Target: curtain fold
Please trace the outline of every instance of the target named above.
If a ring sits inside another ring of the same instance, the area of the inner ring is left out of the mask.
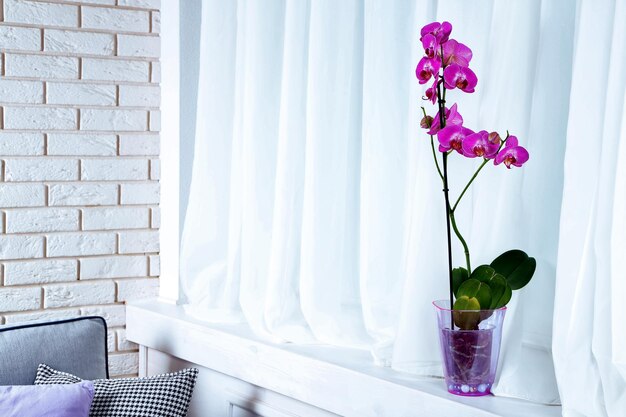
[[[619,297],[626,294],[618,254],[626,252],[626,171],[626,123],[624,97],[626,0],[611,2],[527,0],[469,2],[461,0],[235,1],[204,0],[194,168],[181,249],[181,283],[186,311],[198,319],[215,322],[246,321],[257,334],[274,342],[323,343],[371,350],[375,363],[413,374],[442,376],[432,300],[447,297],[447,265],[444,202],[426,133],[419,126],[422,104],[432,116],[435,107],[421,100],[424,90],[414,79],[414,68],[422,53],[418,40],[420,27],[433,20],[449,20],[454,26],[452,37],[472,47],[479,82],[476,94],[448,93],[448,106],[457,102],[467,127],[515,133],[532,155],[522,170],[488,166],[459,206],[459,227],[469,242],[474,266],[488,262],[507,249],[521,247],[538,260],[537,274],[529,286],[515,295],[507,313],[496,393],[553,405],[562,401],[572,415],[618,415],[626,370],[626,332],[618,320],[626,311]],[[451,156],[452,199],[456,197],[477,164]],[[599,399],[583,406],[581,392],[597,393]],[[454,265],[464,264],[461,249],[455,240]],[[589,72],[589,51],[594,51],[593,72]]]
[[[621,416],[626,408],[626,370],[624,356],[626,345],[626,328],[621,322],[625,312],[622,301],[626,293],[622,263],[626,249],[624,221],[626,214],[626,187],[623,168],[626,163],[626,112],[626,49],[626,2],[622,0],[599,2],[581,0],[579,6],[565,164],[565,175],[558,260],[553,339],[554,359],[565,416]],[[594,57],[596,70],[592,79],[584,72],[593,38],[594,45],[601,45]]]
[[[285,340],[303,343],[313,342],[314,339],[304,317],[301,306],[299,277],[300,263],[300,242],[302,238],[302,214],[304,194],[304,173],[306,138],[306,114],[308,67],[308,51],[310,8],[310,1],[287,1],[285,13],[282,78],[274,204],[274,211],[270,261],[267,279],[267,303],[264,315],[269,331]]]
[[[418,100],[419,94],[413,83],[414,49],[411,40],[415,32],[415,2],[402,0],[386,3],[375,0],[367,0],[365,4],[364,26],[363,95],[362,101],[363,113],[361,129],[361,156],[359,224],[360,237],[359,248],[360,294],[366,330],[373,340],[371,346],[375,360],[380,364],[391,365],[392,350],[400,311],[398,302],[401,298],[404,272],[404,240],[400,238],[404,235],[406,227],[404,209],[407,199],[407,185],[412,182],[408,177],[410,145],[417,132],[416,127],[408,125],[413,118],[406,111],[414,110],[410,104]]]
[[[313,0],[311,7],[308,65],[304,194],[302,236],[300,243],[300,285],[302,310],[309,326],[317,339],[325,343],[336,343],[347,346],[364,346],[368,338],[365,332],[359,293],[358,245],[359,239],[359,185],[361,150],[360,140],[362,111],[363,59],[363,6],[360,0],[339,2]]]
[[[197,102],[198,115],[190,196],[186,214],[191,220],[185,222],[181,243],[181,293],[189,311],[200,317],[217,321],[240,321],[238,294],[238,279],[234,280],[228,272],[229,247],[226,243],[229,235],[230,187],[231,156],[235,146],[233,132],[235,105],[237,46],[237,3],[231,2],[225,3],[219,0],[202,2],[199,92]],[[219,57],[219,65],[215,65],[214,57]]]

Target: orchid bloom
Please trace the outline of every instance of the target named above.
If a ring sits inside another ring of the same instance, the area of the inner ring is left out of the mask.
[[[426,56],[429,58],[434,58],[439,48],[439,43],[434,35],[429,33],[422,37],[422,44],[424,48]]]
[[[514,136],[510,136],[506,141],[504,147],[497,155],[494,160],[494,166],[504,162],[505,166],[510,169],[512,164],[513,166],[520,167],[529,160],[529,154],[527,150],[518,144],[518,139]]]
[[[463,154],[463,143],[466,138],[474,133],[473,131],[460,125],[449,125],[442,129],[437,134],[440,145],[439,144],[439,152],[446,152],[452,149],[455,150],[461,154]]]
[[[420,84],[424,84],[430,80],[432,76],[437,77],[441,66],[440,60],[435,58],[431,59],[432,58],[423,57],[419,62],[416,68],[416,76]]]
[[[457,125],[462,125],[463,119],[461,115],[457,110],[457,104],[455,103],[450,109],[446,108],[445,115],[446,122],[446,126]],[[429,131],[427,133],[430,135],[435,135],[440,129],[440,120],[439,113],[438,111],[433,120],[433,121]]]
[[[456,64],[462,67],[468,67],[473,55],[471,49],[465,45],[453,39],[451,39],[443,45],[443,59],[444,65]]]
[[[490,133],[484,130],[483,130],[466,137],[462,145],[464,155],[470,158],[481,157],[488,159],[493,159],[496,155],[500,147],[500,137],[496,132]]]
[[[445,87],[450,90],[458,87],[461,90],[468,93],[473,93],[477,82],[477,77],[471,69],[467,67],[463,67],[457,64],[451,64],[445,68],[443,74]]]
[[[422,28],[420,33],[421,35],[420,41],[421,39],[422,41],[427,34],[433,34],[439,44],[442,44],[448,41],[450,34],[452,30],[452,25],[448,22],[441,22],[443,23],[435,22],[426,25]]]

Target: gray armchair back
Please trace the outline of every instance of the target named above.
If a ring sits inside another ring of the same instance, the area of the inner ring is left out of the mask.
[[[32,323],[14,326],[0,326],[0,385],[33,385],[38,365],[44,363],[58,370],[70,373],[85,379],[92,379],[108,378],[107,338],[107,328],[105,320],[101,317],[82,317],[78,318],[42,323]]]

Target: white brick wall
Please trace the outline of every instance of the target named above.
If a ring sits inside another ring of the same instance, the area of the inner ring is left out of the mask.
[[[151,76],[150,71],[150,62],[139,60],[134,61],[128,60],[113,60],[85,58],[81,60],[82,64],[82,79],[87,80],[113,81],[126,82],[148,82]]]
[[[73,208],[38,208],[34,209],[9,210],[5,211],[5,233],[27,233],[48,232],[71,231],[77,231],[80,227],[79,222],[80,210]]]
[[[115,106],[116,102],[116,85],[88,84],[66,83],[47,83],[47,103],[53,104],[72,105],[92,105]]]
[[[44,140],[45,138],[43,133],[17,133],[5,132],[0,130],[0,155],[19,156],[40,155],[44,155]]]
[[[17,49],[27,51],[41,51],[41,43],[40,30],[36,28],[26,28],[20,27],[2,26],[0,29],[0,41],[5,49]]]
[[[4,66],[5,76],[17,79],[28,77],[43,79],[77,79],[79,75],[79,58],[59,56],[46,56],[28,55],[4,53]]]
[[[159,208],[160,52],[160,0],[0,0],[0,323],[13,324],[39,320],[52,320],[88,315],[101,315],[108,321],[109,331],[110,372],[115,376],[136,374],[138,368],[137,347],[125,338],[125,301],[157,295],[160,270],[158,229],[160,224]]]
[[[17,262],[13,261],[4,263],[4,286],[35,284],[54,282],[70,282],[78,280],[78,261],[74,259],[47,259],[45,260],[32,260]]]
[[[34,81],[12,80],[0,80],[0,101],[8,103],[26,103],[39,104],[44,102],[44,91],[42,82]]]
[[[117,155],[117,136],[113,134],[77,134],[75,133],[61,134],[52,133],[47,135],[47,155],[54,155],[91,156],[113,156]],[[140,155],[148,155],[148,153],[144,153]],[[121,156],[125,154],[120,152]]]
[[[48,204],[51,206],[74,206],[115,205],[119,202],[119,185],[113,183],[97,184],[86,183],[54,184],[48,185]],[[0,196],[2,195],[2,191],[0,187]],[[158,204],[157,200],[154,204]]]
[[[81,53],[99,55],[113,55],[115,48],[115,38],[113,34],[105,33],[96,33],[49,29],[44,31],[44,51],[51,52]]]

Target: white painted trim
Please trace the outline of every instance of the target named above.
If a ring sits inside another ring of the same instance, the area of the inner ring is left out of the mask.
[[[162,2],[161,19],[162,76],[161,81],[162,94],[161,117],[162,124],[161,137],[161,198],[160,202],[161,212],[160,244],[161,250],[161,271],[159,296],[161,300],[171,303],[176,303],[179,296],[179,181],[180,147],[179,143],[180,121],[180,89],[179,0],[168,0]]]
[[[144,346],[139,346],[139,360],[138,375],[139,377],[143,377],[147,376],[148,372],[148,362],[147,364],[148,358],[148,348]]]
[[[422,378],[399,373],[387,368],[375,367],[368,352],[334,347],[290,344],[277,345],[266,342],[253,335],[246,325],[210,325],[188,318],[182,307],[146,300],[130,304],[127,309],[127,338],[138,344],[185,360],[342,416],[366,417],[383,416],[458,416],[465,415],[475,417],[549,417],[561,415],[561,407],[539,405],[516,399],[490,397],[472,398],[455,397],[446,392],[442,379]]]

